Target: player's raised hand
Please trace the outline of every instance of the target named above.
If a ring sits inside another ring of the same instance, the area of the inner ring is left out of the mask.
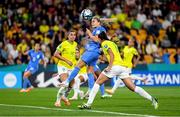
[[[91,38],[92,35],[91,31],[87,28],[86,27],[86,32]]]
[[[89,29],[87,28],[86,27],[86,32],[88,35],[93,41],[100,42],[100,40],[99,40],[98,36],[93,36],[93,35]]]

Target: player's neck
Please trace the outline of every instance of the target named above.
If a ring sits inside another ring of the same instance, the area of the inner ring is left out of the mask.
[[[73,41],[68,40],[69,43],[73,44]]]
[[[98,25],[96,26],[94,27],[96,28],[101,26],[102,25]]]
[[[133,46],[128,45],[128,48],[131,48]]]
[[[105,41],[106,40],[101,40],[101,43]]]
[[[35,50],[33,51],[38,52],[40,50]]]

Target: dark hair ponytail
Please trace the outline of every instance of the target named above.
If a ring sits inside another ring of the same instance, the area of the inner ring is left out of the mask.
[[[109,40],[105,32],[103,31],[98,35],[98,39],[99,38],[102,40]]]

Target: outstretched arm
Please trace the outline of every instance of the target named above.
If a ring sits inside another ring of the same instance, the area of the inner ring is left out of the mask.
[[[24,55],[28,55],[29,51],[30,51],[28,46],[26,49],[22,54]]]
[[[107,66],[106,71],[110,71],[113,65],[114,57],[114,55],[111,49],[109,47],[108,52],[108,53],[110,57],[110,59],[108,67]]]
[[[86,32],[91,39],[96,42],[99,42],[100,44],[100,41],[98,37],[99,36],[93,36],[93,35],[90,30],[86,28]]]
[[[116,22],[117,20],[117,18],[100,18],[101,21],[108,22]]]
[[[138,57],[134,59],[134,62],[133,67],[136,67],[137,63],[138,64],[140,57],[139,53],[137,56]]]
[[[65,62],[71,66],[73,65],[73,63],[67,59],[61,56],[60,52],[59,52],[56,50],[54,54],[54,58],[55,57]]]

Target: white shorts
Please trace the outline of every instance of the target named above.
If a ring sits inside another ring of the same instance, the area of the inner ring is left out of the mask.
[[[70,74],[72,70],[67,68],[63,66],[57,66],[59,76],[60,75],[62,75],[60,74],[66,73]]]
[[[86,82],[88,80],[88,76],[85,72],[84,74],[79,74],[75,77],[75,79],[80,77],[78,76],[82,76],[84,78],[84,82]]]
[[[106,72],[104,69],[102,73],[109,78],[112,78],[116,76],[122,79],[127,78],[131,75],[129,75],[129,70],[125,67],[117,65],[113,66],[112,66],[111,70],[107,72]]]
[[[126,68],[128,73],[131,74],[132,70],[131,68]]]

